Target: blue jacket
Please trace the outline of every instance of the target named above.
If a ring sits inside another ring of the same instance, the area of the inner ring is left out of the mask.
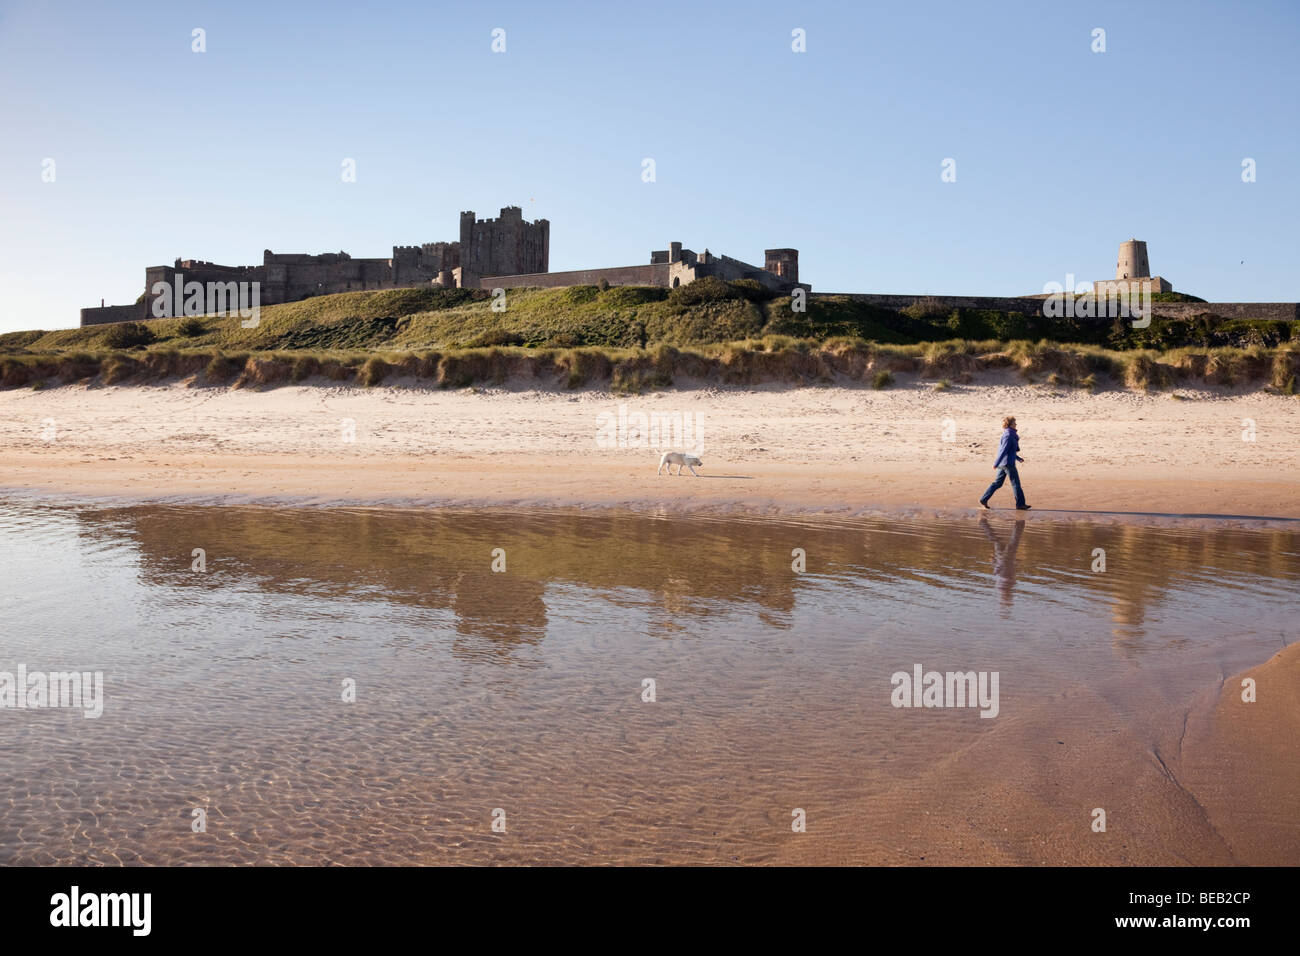
[[[997,457],[994,464],[995,468],[1006,466],[1013,466],[1019,451],[1018,436],[1016,430],[1012,428],[1006,428],[1002,433]]]

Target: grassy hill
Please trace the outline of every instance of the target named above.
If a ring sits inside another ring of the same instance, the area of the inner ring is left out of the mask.
[[[710,278],[676,289],[584,286],[507,291],[504,310],[497,310],[488,291],[424,288],[336,294],[262,308],[258,328],[243,328],[238,317],[189,317],[51,331],[0,334],[0,383],[9,387],[95,378],[107,383],[201,374],[207,381],[264,384],[322,376],[372,385],[396,371],[454,386],[509,377],[522,371],[572,384],[607,381],[626,389],[664,385],[680,374],[716,375],[725,380],[834,380],[837,376],[915,370],[962,375],[1006,359],[1076,383],[1095,382],[1098,374],[1145,385],[1163,376],[1128,371],[1175,349],[1237,350],[1253,358],[1209,363],[1212,376],[1229,367],[1273,377],[1279,389],[1294,381],[1290,367],[1300,336],[1295,322],[1226,320],[1207,315],[1185,320],[1154,319],[1149,329],[1134,330],[1127,321],[1100,322],[985,310],[944,308],[937,300],[920,300],[900,313],[835,295],[811,295],[806,312],[792,312],[789,297],[773,296],[752,280],[729,283]],[[1025,356],[1074,355],[1050,369]],[[1280,372],[1272,371],[1274,352],[1284,355]]]
[[[480,290],[423,288],[344,293],[262,308],[259,327],[245,330],[237,317],[158,319],[145,324],[149,332],[137,342],[122,336],[122,326],[99,326],[47,332],[36,331],[0,334],[0,352],[23,349],[34,352],[161,346],[269,351],[457,349],[487,346],[636,348],[659,344],[696,345],[779,335],[823,341],[848,336],[879,343],[910,344],[955,339],[1012,341],[1023,339],[1101,345],[1111,348],[1171,348],[1187,346],[1273,346],[1294,340],[1296,323],[1204,318],[1178,321],[1155,319],[1150,330],[1133,330],[1127,322],[1104,323],[973,309],[948,309],[922,300],[900,313],[839,296],[811,296],[806,313],[792,313],[788,296],[769,297],[756,283],[706,279],[678,289],[579,286],[554,289],[508,290],[505,311],[494,311],[490,293]]]

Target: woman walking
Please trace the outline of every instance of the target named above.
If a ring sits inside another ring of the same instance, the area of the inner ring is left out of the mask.
[[[989,509],[988,500],[1004,483],[1009,476],[1014,494],[1017,510],[1030,510],[1031,506],[1026,503],[1016,464],[1025,460],[1018,455],[1019,450],[1018,437],[1014,415],[1003,419],[1003,431],[995,464],[996,475],[995,479],[981,497],[979,503],[984,509]]]

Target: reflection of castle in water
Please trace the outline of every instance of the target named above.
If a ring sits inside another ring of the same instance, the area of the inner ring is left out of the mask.
[[[513,646],[538,642],[544,637],[547,620],[547,607],[544,597],[546,586],[544,582],[522,577],[508,579],[490,571],[461,571],[453,585],[450,607],[455,614],[457,634],[467,638],[484,639],[498,653],[508,654]]]
[[[748,613],[768,627],[792,627],[797,596],[815,607],[825,600],[827,581],[853,585],[852,591],[906,600],[909,590],[974,579],[991,565],[1003,612],[1009,614],[1025,561],[1019,550],[1027,527],[1020,519],[1006,533],[981,520],[982,535],[966,524],[872,521],[813,524],[695,518],[665,519],[625,514],[291,510],[244,508],[143,507],[77,512],[78,532],[92,539],[129,538],[138,553],[142,581],[173,587],[226,585],[266,592],[364,604],[379,601],[452,615],[456,655],[507,658],[544,638],[555,609],[548,605],[547,589],[570,586],[608,604],[592,620],[623,620],[649,640],[671,637],[673,620],[689,627]],[[1143,631],[1150,607],[1167,599],[1170,590],[1203,580],[1294,580],[1287,556],[1300,550],[1300,534],[1290,531],[1183,533],[1129,526],[1050,526],[1034,527],[1033,566],[1028,579],[1036,592],[1053,589],[1110,605],[1115,652],[1129,658],[1144,653]],[[1108,551],[1107,573],[1087,574],[1094,546]],[[189,571],[193,548],[207,550],[207,576]],[[791,568],[791,547],[807,550],[806,574]],[[507,571],[492,571],[493,549],[504,549]]]
[[[709,619],[745,606],[767,616],[768,623],[788,627],[798,581],[780,555],[785,532],[756,526],[738,529],[729,524],[681,523],[634,516],[516,515],[497,513],[429,513],[150,507],[78,514],[83,535],[129,535],[140,550],[142,578],[172,586],[205,586],[210,580],[189,572],[191,549],[205,548],[209,574],[233,575],[263,591],[355,601],[385,600],[409,607],[450,612],[454,617],[457,653],[510,655],[514,649],[541,641],[548,627],[547,588],[567,583],[593,592],[611,602],[643,607],[647,594],[659,621],[677,618]],[[492,571],[495,548],[505,549],[505,573]],[[671,632],[658,626],[651,632],[663,637]]]

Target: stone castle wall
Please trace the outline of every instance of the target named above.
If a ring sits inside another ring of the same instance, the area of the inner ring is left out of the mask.
[[[695,277],[712,276],[728,281],[734,281],[740,279],[753,279],[772,291],[783,292],[798,284],[797,280],[783,279],[779,276],[767,270],[728,256],[710,256],[707,260],[697,259],[694,266]]]
[[[697,254],[674,241],[668,250],[652,251],[650,264],[642,265],[542,273],[529,273],[476,277],[475,286],[485,289],[539,287],[546,288],[576,285],[596,285],[603,281],[613,285],[638,285],[674,288],[707,276],[713,276],[724,280],[753,279],[775,292],[788,292],[795,284],[761,268],[727,256],[718,256],[707,253]]]
[[[918,301],[933,303],[937,308],[948,309],[962,308],[1014,312],[1026,315],[1042,315],[1044,306],[1044,297],[995,297],[928,295],[887,295],[846,293],[841,295],[855,301],[899,311]],[[1228,319],[1281,320],[1300,321],[1300,303],[1252,303],[1248,302],[1226,303],[1192,302],[1165,303],[1156,302],[1151,304],[1154,316],[1158,318],[1183,319],[1208,314]],[[1097,322],[1109,322],[1110,318],[1098,317]]]
[[[149,317],[146,303],[108,306],[100,307],[84,308],[80,310],[80,327],[142,320]]]
[[[854,301],[899,311],[921,300],[945,309],[962,308],[1014,312],[1027,315],[1042,314],[1044,301],[1040,298],[932,295],[920,294],[910,295],[845,293],[840,294]]]
[[[1135,292],[1144,294],[1147,286],[1152,294],[1174,291],[1171,283],[1160,276],[1125,279],[1107,280],[1098,280],[1093,282],[1093,292],[1099,296],[1108,296],[1112,294],[1126,296]]]
[[[602,279],[613,285],[669,286],[670,263],[656,263],[646,265],[556,272],[480,277],[477,286],[484,289],[537,287],[546,288],[581,285],[598,285]]]
[[[392,265],[392,282],[395,287],[437,282],[441,274],[460,267],[460,242],[430,242],[417,246],[393,246]]]
[[[1158,317],[1177,319],[1184,319],[1204,314],[1210,314],[1228,319],[1242,319],[1300,321],[1300,303],[1261,303],[1257,302],[1231,303],[1158,303],[1153,303],[1153,313]]]
[[[264,275],[262,291],[262,304],[273,304],[296,301],[316,295],[390,288],[394,287],[391,259],[355,259],[343,253],[316,256],[297,254],[275,254],[267,249],[264,253]]]

